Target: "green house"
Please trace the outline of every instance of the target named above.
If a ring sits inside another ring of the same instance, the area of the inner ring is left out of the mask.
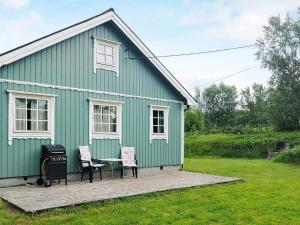
[[[1,130],[0,141],[0,182],[8,178],[19,179],[39,175],[39,161],[42,144],[60,144],[66,147],[68,159],[68,173],[78,173],[78,145],[89,145],[94,158],[120,157],[120,146],[132,146],[136,148],[137,158],[141,168],[179,165],[183,164],[184,146],[184,110],[186,106],[195,104],[195,100],[167,69],[113,10],[110,9],[98,15],[6,52],[0,55],[0,100],[1,104],[0,117]]]

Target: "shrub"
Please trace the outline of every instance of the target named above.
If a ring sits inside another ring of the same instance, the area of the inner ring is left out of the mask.
[[[300,163],[300,145],[297,145],[292,149],[282,152],[281,154],[274,158],[275,163],[276,162],[289,163]]]
[[[267,157],[268,153],[276,148],[277,144],[281,142],[288,142],[292,146],[300,143],[300,132],[270,132],[266,133],[262,133],[243,135],[221,134],[199,135],[186,135],[185,142],[185,156],[189,157],[205,155],[228,157],[258,158],[263,158]]]

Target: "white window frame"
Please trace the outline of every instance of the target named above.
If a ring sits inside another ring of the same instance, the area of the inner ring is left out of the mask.
[[[99,37],[94,37],[94,73],[98,72],[97,71],[97,69],[102,69],[107,70],[114,71],[117,77],[118,77],[119,73],[119,55],[120,43],[104,39],[98,38]],[[97,62],[97,53],[98,55],[97,48],[98,44],[111,47],[113,52],[113,59],[114,63],[113,65],[109,65],[98,63]]]
[[[40,93],[24,92],[20,91],[6,90],[9,94],[8,109],[8,144],[12,146],[13,139],[50,139],[52,144],[54,144],[55,132],[54,134],[55,126],[55,99],[56,95]],[[15,131],[15,124],[16,98],[28,98],[33,99],[48,100],[48,131]]]
[[[89,143],[92,144],[92,140],[95,139],[118,139],[120,144],[121,144],[122,134],[122,105],[124,102],[113,101],[94,99],[89,99]],[[116,128],[116,132],[94,132],[94,105],[96,105],[115,106],[117,110],[116,122],[117,124]]]
[[[152,140],[159,139],[167,140],[166,141],[168,144],[168,133],[169,115],[169,106],[168,106],[150,105],[149,108],[150,108],[149,112],[150,116],[149,115],[150,121],[149,131],[150,137],[149,136],[150,142],[151,145],[152,141]],[[157,110],[165,112],[164,113],[164,133],[153,133],[153,110]]]

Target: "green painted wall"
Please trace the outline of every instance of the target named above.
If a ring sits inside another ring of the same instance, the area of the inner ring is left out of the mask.
[[[35,175],[39,174],[39,166],[40,148],[42,144],[49,144],[51,140],[42,140],[34,139],[18,140],[14,139],[12,145],[8,146],[8,95],[5,90],[12,90],[43,93],[57,94],[55,112],[55,142],[65,146],[68,154],[68,172],[74,172],[78,171],[77,149],[79,145],[88,145],[88,98],[108,100],[123,101],[122,126],[122,146],[135,146],[140,167],[145,167],[165,165],[180,165],[181,129],[181,104],[179,103],[114,96],[108,95],[41,87],[30,85],[20,85],[0,82],[0,101],[1,105],[0,116],[1,131],[0,136],[0,178]],[[181,101],[184,100],[179,94],[146,59],[138,60],[131,60],[125,59],[128,55],[127,48],[131,57],[141,57],[142,55],[118,29],[113,23],[107,23],[57,44],[25,58],[0,68],[0,79],[17,80],[82,88],[141,96]],[[98,69],[97,74],[93,73],[92,47],[93,47],[91,35],[103,38],[121,42],[120,57],[120,71],[118,78],[112,72]],[[153,140],[151,145],[149,141],[149,104],[170,106],[169,125],[169,143],[163,140]],[[119,157],[120,151],[120,145],[118,140],[94,140],[91,145],[92,153],[95,158],[112,157]]]

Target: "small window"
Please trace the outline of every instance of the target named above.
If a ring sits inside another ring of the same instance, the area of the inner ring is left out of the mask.
[[[117,131],[117,108],[116,106],[104,105],[94,105],[94,133],[116,133]]]
[[[163,131],[165,130],[164,127],[164,111],[160,110],[153,110],[153,133],[156,134],[162,134],[166,133]]]
[[[29,93],[14,91],[9,91],[9,100],[10,104],[9,109],[9,144],[12,144],[12,139],[25,139],[30,138],[45,139],[49,138],[53,144],[54,140],[54,107],[55,97],[52,95],[33,93]]]
[[[150,144],[153,138],[154,139],[164,139],[168,141],[168,122],[169,108],[165,106],[150,106]]]
[[[122,103],[112,101],[90,100],[90,137],[89,139],[91,144],[92,139],[103,139],[107,138],[112,139],[117,139],[121,140],[121,131]]]
[[[97,38],[95,38],[95,63],[94,67],[95,67],[94,71],[96,74],[96,69],[98,68],[102,69],[115,71],[118,76],[119,64],[119,43],[114,42]]]

